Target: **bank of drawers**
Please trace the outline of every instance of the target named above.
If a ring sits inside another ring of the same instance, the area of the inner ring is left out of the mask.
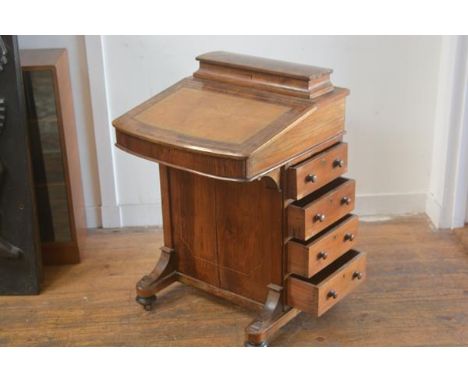
[[[354,209],[355,193],[355,181],[341,177],[347,169],[347,144],[340,143],[288,169],[289,196],[296,201],[289,205],[287,210],[288,232],[291,239],[287,244],[287,273],[286,288],[287,304],[298,309],[320,316],[364,281],[366,276],[366,254],[353,250],[358,230],[358,217],[349,213]]]

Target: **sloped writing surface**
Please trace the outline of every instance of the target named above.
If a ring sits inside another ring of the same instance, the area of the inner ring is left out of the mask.
[[[286,106],[258,100],[230,95],[207,90],[188,88],[183,87],[139,113],[134,118],[145,125],[174,132],[188,137],[199,138],[217,142],[236,144],[242,144],[276,120],[292,108]]]
[[[241,181],[250,180],[285,163],[292,158],[325,141],[338,139],[343,134],[344,122],[342,107],[337,107],[348,92],[338,88],[314,100],[276,94],[262,90],[191,78],[184,79],[139,105],[112,122],[116,129],[117,146],[126,151],[166,165],[213,177]],[[316,123],[308,123],[311,117]],[[327,105],[332,105],[329,113]]]

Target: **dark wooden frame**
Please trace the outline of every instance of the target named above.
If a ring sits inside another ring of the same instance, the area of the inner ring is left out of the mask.
[[[69,216],[71,240],[67,242],[42,242],[43,263],[52,265],[71,264],[80,262],[80,254],[86,229],[83,193],[76,127],[71,82],[69,68],[68,55],[66,49],[34,49],[20,51],[22,72],[48,71],[52,73],[54,88],[59,135],[64,169],[64,178],[66,185],[68,212]]]

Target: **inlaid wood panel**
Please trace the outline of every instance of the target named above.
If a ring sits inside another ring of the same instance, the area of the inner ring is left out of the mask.
[[[282,195],[277,189],[268,187],[266,180],[241,183],[221,181],[175,169],[169,168],[170,222],[166,214],[164,223],[167,230],[172,232],[172,242],[175,250],[178,271],[189,276],[259,302],[264,302],[267,292],[266,286],[272,282],[282,284]]]
[[[175,169],[169,169],[169,175],[172,231],[174,248],[177,255],[177,268],[180,272],[199,279],[212,285],[219,286],[216,239],[216,213],[214,200],[215,180]]]
[[[282,256],[282,195],[276,188],[268,188],[265,181],[256,181],[245,183],[222,182],[218,180],[216,190],[216,213],[217,217],[216,232],[220,281],[220,286],[241,295],[246,296],[257,301],[264,302],[267,292],[266,286],[270,283],[282,284],[282,274],[281,270]]]
[[[266,127],[292,108],[290,107],[237,96],[199,89],[187,88],[180,88],[159,102],[154,104],[135,116],[135,119],[147,125],[171,131],[190,137],[200,138],[218,142],[242,143]]]
[[[323,97],[316,110],[312,112],[303,119],[297,121],[297,123],[290,127],[256,150],[248,162],[247,169],[247,176],[250,177],[267,169],[282,163],[286,158],[290,158],[306,151],[316,144],[335,138],[344,134],[345,101],[344,97],[349,93],[343,89],[339,89]]]
[[[150,99],[113,121],[113,125],[122,133],[137,137],[148,142],[181,148],[199,155],[209,154],[226,158],[246,158],[257,148],[303,116],[311,112],[315,108],[311,101],[295,99],[291,97],[283,97],[251,89],[228,86],[224,84],[207,82],[192,78],[186,78]],[[238,125],[226,120],[228,115],[242,126],[254,127],[253,132],[246,129],[238,130]],[[161,103],[168,104],[169,112],[156,106]],[[255,117],[245,114],[242,107],[246,106]],[[241,121],[236,114],[244,116],[248,121]],[[164,127],[163,123],[170,124],[174,128]],[[199,129],[193,129],[192,124],[198,124]],[[199,120],[202,115],[205,119],[205,124]],[[178,113],[173,110],[177,108],[182,110]],[[213,106],[206,101],[214,101]],[[184,119],[189,119],[192,123],[187,123]],[[177,97],[181,93],[186,97]],[[144,122],[138,119],[143,117]],[[226,131],[229,126],[231,131]]]

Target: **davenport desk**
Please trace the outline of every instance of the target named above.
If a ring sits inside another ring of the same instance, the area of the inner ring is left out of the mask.
[[[332,70],[224,52],[211,52],[197,57],[199,68],[191,77],[184,79],[115,120],[117,146],[130,153],[159,163],[164,233],[164,245],[155,268],[137,283],[137,301],[149,310],[156,299],[156,293],[176,281],[191,285],[212,294],[259,310],[258,316],[246,329],[246,345],[265,346],[275,332],[302,311],[319,317],[365,280],[366,255],[353,249],[359,221],[351,212],[354,208],[355,182],[342,176],[347,170],[347,144],[343,143],[346,89],[334,87],[329,78]]]

